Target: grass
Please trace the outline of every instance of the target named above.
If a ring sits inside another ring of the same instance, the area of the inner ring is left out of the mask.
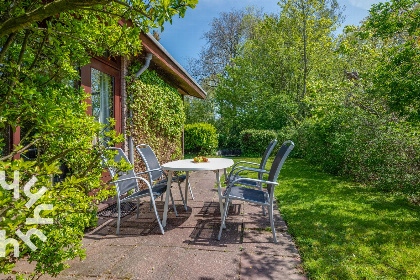
[[[310,279],[420,279],[420,207],[410,204],[405,197],[381,192],[374,188],[365,186],[321,172],[315,167],[302,160],[289,158],[280,173],[279,180],[280,185],[276,189],[275,193],[282,217],[286,221],[300,253],[305,271]],[[234,158],[235,162],[242,160],[260,162],[259,158]],[[270,160],[267,166],[271,165]]]

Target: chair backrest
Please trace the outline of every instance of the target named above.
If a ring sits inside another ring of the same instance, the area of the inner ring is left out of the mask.
[[[139,186],[137,180],[133,179],[134,180],[129,180],[121,182],[116,183],[117,190],[118,194],[119,195],[123,194]],[[113,147],[109,147],[108,149],[117,151],[117,153],[114,157],[114,162],[118,163],[119,162],[123,160],[124,160],[129,163],[131,163],[130,162],[124,153],[122,149]],[[122,179],[135,177],[135,173],[133,169],[131,169],[123,173],[122,171],[118,172],[118,178],[118,179]],[[110,166],[107,164],[107,160],[105,159],[105,163],[106,163],[112,177],[114,177],[117,173],[114,167]]]
[[[142,144],[137,146],[136,145],[136,149],[142,158],[145,164],[147,170],[151,170],[160,168],[161,167],[157,158],[155,154],[150,146],[146,144]],[[163,176],[162,175],[161,171],[154,171],[150,173],[149,172],[149,176],[152,186],[153,182],[161,178]]]
[[[287,157],[294,147],[294,143],[290,140],[286,140],[282,145],[280,149],[277,153],[274,160],[270,170],[269,172],[268,181],[276,182],[281,169]],[[270,194],[271,194],[274,189],[274,185],[267,184],[267,189]]]
[[[266,164],[270,155],[274,148],[277,143],[277,140],[275,139],[271,141],[267,147],[262,157],[262,159],[259,168],[261,169],[265,169]],[[263,176],[263,173],[259,173],[258,178],[259,179],[261,180]]]

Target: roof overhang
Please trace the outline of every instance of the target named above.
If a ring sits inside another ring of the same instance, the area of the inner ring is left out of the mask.
[[[189,74],[168,52],[150,33],[142,33],[140,37],[143,47],[143,52],[147,52],[153,55],[152,61],[161,68],[169,75],[175,80],[175,85],[180,93],[184,95],[188,95],[203,99],[205,98],[207,94],[201,87]]]

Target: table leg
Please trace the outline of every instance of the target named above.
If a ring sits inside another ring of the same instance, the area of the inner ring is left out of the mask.
[[[186,175],[185,188],[185,209],[187,210],[188,193],[189,177],[189,171],[186,171]]]
[[[216,170],[216,178],[218,189],[219,201],[220,211],[222,219],[223,219],[224,208],[223,203],[222,193],[220,177],[220,171],[218,170]]]
[[[169,196],[170,198],[171,185],[172,181],[171,179],[173,175],[173,171],[169,170],[168,173],[167,187],[165,200],[163,217],[162,224],[163,227],[167,226],[166,225],[167,218],[168,212]]]

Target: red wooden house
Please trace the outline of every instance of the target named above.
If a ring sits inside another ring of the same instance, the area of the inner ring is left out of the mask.
[[[127,97],[125,87],[126,83],[125,78],[128,72],[129,60],[122,56],[109,59],[101,57],[92,58],[89,64],[80,68],[81,81],[81,85],[85,91],[94,96],[101,91],[105,91],[110,97],[105,106],[97,106],[91,99],[86,101],[90,104],[87,114],[94,114],[98,116],[99,121],[108,117],[113,117],[116,121],[115,130],[126,135],[126,122],[128,114],[126,103]],[[143,61],[148,64],[149,69],[156,71],[166,83],[177,89],[180,94],[192,96],[204,99],[207,93],[200,86],[188,73],[165,49],[152,35],[142,33],[139,38],[142,42],[143,49],[142,53],[138,59]],[[19,143],[21,138],[19,126],[15,132],[10,134],[9,140],[10,148]],[[130,147],[128,137],[125,137],[125,141],[123,148],[128,155]],[[150,65],[146,58],[151,56]],[[20,157],[17,154],[15,158]],[[98,82],[99,78],[101,82]]]

